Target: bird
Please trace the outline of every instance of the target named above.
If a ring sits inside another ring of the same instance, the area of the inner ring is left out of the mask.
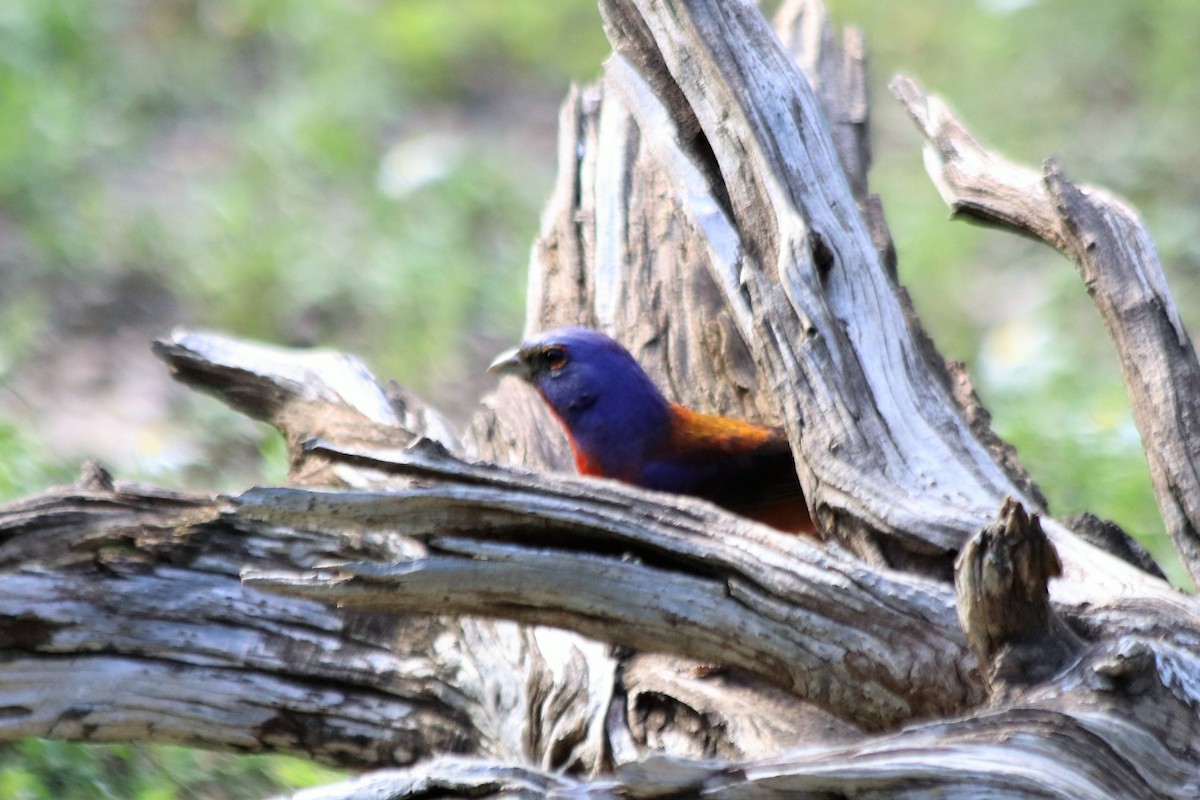
[[[570,327],[547,330],[498,355],[488,368],[493,374],[515,376],[532,385],[564,428],[579,474],[607,478],[650,489],[700,497],[734,512],[786,531],[814,535],[816,531],[800,486],[790,445],[783,430],[727,417],[703,413],[668,400],[628,350],[607,335],[588,328]]]

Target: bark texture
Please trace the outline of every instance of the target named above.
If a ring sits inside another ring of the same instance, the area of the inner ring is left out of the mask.
[[[772,29],[753,3],[723,0],[601,0],[613,54],[597,87],[572,90],[561,111],[558,179],[532,253],[527,328],[586,323],[619,337],[674,399],[700,409],[784,425],[823,542],[795,539],[702,502],[571,475],[564,438],[531,390],[508,379],[486,398],[463,437],[402,388],[381,386],[357,359],[182,331],[155,346],[177,378],[283,430],[293,459],[288,484],[217,498],[113,482],[103,471],[0,509],[0,733],[103,741],[172,741],[225,749],[300,753],[331,764],[374,770],[345,783],[299,793],[302,798],[399,797],[1194,797],[1200,794],[1200,603],[1130,561],[1123,533],[1055,521],[1010,448],[993,435],[961,365],[944,364],[897,283],[893,252],[879,202],[869,191],[864,45],[858,33],[835,34],[816,0],[785,2]],[[894,86],[931,145],[927,163],[955,209],[1044,238],[1074,256],[1113,333],[1152,464],[1164,518],[1185,563],[1197,575],[1196,362],[1144,230],[1116,199],[1068,183],[1053,164],[1040,177],[984,150],[937,100],[902,78]]]
[[[1056,161],[1048,158],[1040,172],[1013,163],[984,148],[937,98],[929,98],[913,80],[898,76],[892,83],[893,92],[904,104],[926,139],[926,162],[932,178],[953,213],[1029,233],[1063,252],[1076,264],[1116,347],[1135,423],[1141,433],[1163,522],[1195,584],[1200,585],[1200,366],[1189,335],[1180,318],[1153,243],[1134,211],[1118,198],[1102,190],[1070,182]]]

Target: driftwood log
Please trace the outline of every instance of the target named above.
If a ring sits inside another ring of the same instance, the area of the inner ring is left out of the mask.
[[[561,112],[558,177],[532,257],[527,328],[582,322],[617,335],[676,400],[701,408],[785,426],[823,542],[794,539],[702,502],[570,475],[564,440],[530,391],[508,380],[484,400],[465,436],[399,387],[382,387],[354,357],[287,350],[185,331],[154,345],[176,378],[284,431],[293,457],[288,484],[220,498],[123,484],[93,465],[78,482],[0,508],[0,736],[180,743],[245,752],[283,751],[365,771],[359,779],[298,794],[305,798],[394,797],[1200,797],[1200,602],[1168,585],[1128,537],[1112,526],[1056,522],[1012,451],[992,433],[961,365],[943,362],[897,282],[893,251],[879,201],[869,191],[863,39],[832,31],[817,0],[785,2],[772,28],[753,4],[739,0],[600,0],[613,52],[599,85],[571,92]],[[927,141],[930,173],[955,212],[1043,239],[1075,260],[1119,351],[1166,526],[1191,577],[1200,577],[1200,369],[1147,234],[1129,208],[1100,190],[1072,184],[1053,161],[1040,171],[1016,166],[980,145],[939,101],[903,77],[892,85]]]

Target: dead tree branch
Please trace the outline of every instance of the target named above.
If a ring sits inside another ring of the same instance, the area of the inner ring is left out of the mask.
[[[891,89],[904,104],[926,140],[926,164],[932,178],[954,214],[1010,228],[1041,239],[1074,260],[1116,347],[1135,423],[1141,435],[1159,508],[1169,535],[1193,581],[1200,585],[1200,366],[1190,338],[1181,321],[1154,246],[1136,213],[1126,204],[1106,191],[1069,182],[1056,161],[1048,158],[1041,173],[1013,163],[982,146],[939,98],[927,96],[913,80],[897,77]]]
[[[991,434],[962,368],[944,366],[897,283],[888,231],[868,186],[862,39],[834,36],[816,0],[786,2],[773,32],[752,3],[715,0],[602,0],[601,9],[615,52],[598,87],[571,92],[561,114],[560,173],[531,259],[529,328],[583,322],[616,334],[675,399],[698,408],[785,425],[825,542],[797,541],[701,502],[568,475],[562,436],[532,393],[507,381],[488,397],[461,440],[429,407],[342,355],[268,348],[210,334],[180,332],[156,349],[180,380],[284,431],[293,457],[288,485],[211,498],[113,483],[104,475],[0,508],[1,735],[172,741],[247,751],[276,750],[379,771],[301,797],[558,796],[601,797],[973,796],[1194,798],[1200,787],[1200,603],[1049,519],[1013,454]],[[1145,237],[1051,171],[1034,181],[978,148],[910,84],[900,90],[934,143],[965,209],[1028,230],[1077,255],[1124,355],[1155,370],[1126,373],[1161,465],[1160,500],[1177,545],[1195,569],[1195,361]]]

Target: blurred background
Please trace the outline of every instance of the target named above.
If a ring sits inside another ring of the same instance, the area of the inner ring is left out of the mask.
[[[200,489],[236,490],[283,476],[282,443],[274,433],[172,383],[147,346],[177,325],[201,326],[284,344],[325,346],[361,354],[380,378],[396,378],[462,422],[489,381],[482,370],[491,356],[520,336],[528,252],[553,177],[556,110],[570,82],[592,81],[607,50],[594,0],[6,0],[0,6],[0,502],[74,477],[85,458],[100,458],[120,477]],[[917,134],[885,89],[889,76],[903,70],[948,100],[986,143],[1031,166],[1055,154],[1071,178],[1108,187],[1138,207],[1156,241],[1186,323],[1200,331],[1200,160],[1200,58],[1194,46],[1200,5],[1189,0],[926,0],[920,4],[826,0],[836,20],[864,28],[871,58],[875,190],[881,194],[898,249],[902,279],[944,354],[967,362],[999,433],[1015,444],[1059,516],[1088,510],[1126,526],[1163,559],[1167,549],[1112,349],[1073,266],[1043,245],[953,222],[922,170]],[[332,773],[297,759],[229,756],[170,747],[88,747],[32,739],[0,747],[0,798],[249,798],[332,779]]]

